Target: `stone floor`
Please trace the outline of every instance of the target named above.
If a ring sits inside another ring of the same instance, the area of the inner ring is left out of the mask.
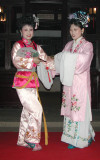
[[[63,116],[60,116],[60,109],[61,101],[61,97],[60,93],[55,93],[55,92],[53,93],[40,93],[40,95],[43,106],[44,111],[46,118],[48,129],[48,131],[53,132],[60,132],[62,131],[63,123]],[[20,118],[22,107],[19,106],[15,107],[6,107],[2,106],[1,108],[0,106],[0,132],[16,132],[18,131]],[[92,111],[93,119],[92,124],[95,131],[100,131],[100,112],[99,108],[98,110],[93,109]],[[42,132],[43,130],[43,123],[42,125]]]

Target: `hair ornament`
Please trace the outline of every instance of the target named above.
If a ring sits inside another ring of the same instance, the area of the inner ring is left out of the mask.
[[[69,20],[74,19],[75,19],[81,22],[83,26],[84,27],[88,27],[88,23],[90,22],[90,18],[88,14],[85,13],[87,12],[79,11],[77,12],[76,12],[72,14],[70,14],[68,18]]]
[[[28,24],[29,25],[33,26],[34,29],[37,29],[39,25],[39,18],[35,16],[37,15],[34,14],[32,15],[28,15],[21,17],[17,20],[17,25],[19,32],[21,30],[23,26]]]
[[[39,25],[39,18],[35,16],[37,15],[33,14],[33,18],[35,23],[37,23],[35,25],[35,29],[37,29]]]

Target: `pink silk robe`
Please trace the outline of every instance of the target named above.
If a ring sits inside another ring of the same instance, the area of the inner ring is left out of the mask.
[[[61,115],[63,115],[69,117],[71,120],[76,121],[84,121],[85,117],[86,106],[87,102],[87,98],[89,95],[89,102],[91,107],[91,92],[90,79],[90,67],[93,56],[93,48],[92,43],[87,41],[83,38],[77,43],[77,44],[73,50],[73,45],[74,41],[69,41],[71,42],[67,43],[64,49],[64,51],[74,53],[72,54],[78,53],[78,55],[75,68],[74,76],[72,86],[63,86],[63,95],[62,100]],[[91,110],[91,108],[90,107],[90,112]]]
[[[93,141],[94,140],[95,134],[90,121],[92,120],[91,107],[91,94],[90,73],[90,67],[93,56],[93,48],[92,43],[91,43],[87,41],[82,37],[81,37],[75,41],[74,40],[67,43],[63,51],[59,53],[54,56],[55,70],[51,70],[53,78],[56,74],[60,74],[60,80],[63,85],[62,103],[61,110],[61,115],[64,115],[63,132],[61,137],[61,141],[74,146],[78,148],[81,148],[88,147],[90,137]]]
[[[41,131],[42,113],[42,107],[38,100],[35,83],[34,80],[34,76],[30,83],[25,87],[27,88],[20,89],[16,89],[17,93],[23,107],[23,109],[21,115],[19,131],[18,142],[17,140],[17,145],[24,146],[28,145],[24,142],[26,141],[32,143],[39,143],[40,141],[41,135]],[[27,55],[26,57],[22,57],[17,55],[17,52],[20,48],[25,47],[19,42],[21,41],[17,41],[13,46],[11,54],[12,58],[12,61],[14,65],[17,69],[18,70],[17,73],[18,75],[29,76],[34,69],[34,72],[37,65],[34,63],[33,62],[34,57],[31,57],[31,55]],[[48,60],[48,65],[52,65],[49,59],[50,59],[39,45],[36,45],[37,50],[39,54],[39,57],[43,60]],[[21,78],[17,79],[18,78],[14,77],[14,82],[15,86],[12,87],[18,86],[22,86],[26,83],[26,79]],[[28,44],[27,40],[23,39],[22,39],[26,46],[27,47],[33,47],[34,50],[34,46],[32,44]],[[37,79],[37,84],[39,88],[39,83]]]

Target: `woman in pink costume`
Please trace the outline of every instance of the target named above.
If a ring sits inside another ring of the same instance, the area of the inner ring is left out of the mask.
[[[19,133],[17,144],[17,145],[22,146],[33,148],[33,151],[37,151],[42,149],[41,145],[40,144],[41,132],[42,112],[42,108],[40,102],[38,101],[38,97],[36,87],[39,87],[39,82],[37,77],[35,73],[37,65],[42,61],[47,61],[48,57],[41,47],[31,40],[34,35],[34,29],[38,29],[37,28],[39,24],[39,21],[37,17],[33,15],[34,16],[28,16],[20,18],[19,21],[18,27],[21,34],[22,39],[16,42],[13,46],[11,54],[12,56],[12,61],[14,65],[17,69],[17,71],[14,77],[13,89],[14,88],[16,88],[17,93],[23,108],[21,115]],[[35,58],[33,54],[30,50],[24,53],[20,52],[17,51],[24,47],[24,49],[30,49],[30,48],[36,51],[35,56]]]
[[[83,37],[84,29],[86,26],[87,28],[88,20],[88,16],[85,12],[79,11],[69,16],[70,22],[69,23],[70,30],[70,34],[73,40],[67,43],[64,48],[62,52],[55,55],[54,57],[55,67],[56,73],[53,72],[53,74],[60,74],[60,80],[63,85],[62,105],[61,109],[61,113],[64,117],[63,132],[61,139],[61,141],[69,144],[68,147],[70,149],[76,148],[81,148],[88,147],[94,139],[95,134],[91,125],[92,116],[91,111],[91,96],[90,75],[90,67],[93,56],[93,47],[92,43],[88,41]]]

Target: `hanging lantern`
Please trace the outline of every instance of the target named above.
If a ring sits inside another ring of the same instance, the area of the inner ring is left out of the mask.
[[[3,7],[0,6],[0,13],[3,13]]]
[[[5,22],[6,20],[6,12],[5,14],[2,6],[0,6],[0,22]]]
[[[89,8],[89,12],[91,19],[93,22],[93,28],[94,30],[95,21],[96,9],[94,6],[93,8]]]
[[[93,8],[93,14],[96,14],[96,8]]]

